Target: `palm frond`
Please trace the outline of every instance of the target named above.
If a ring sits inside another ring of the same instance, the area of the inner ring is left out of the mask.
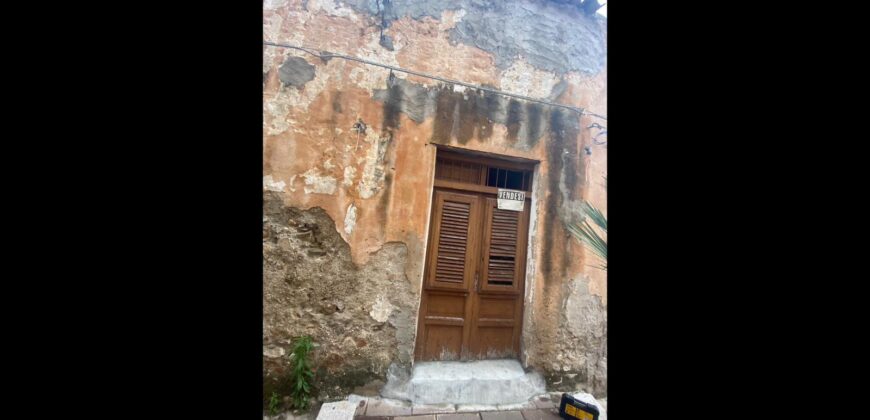
[[[600,257],[606,260],[607,256],[607,246],[606,239],[601,237],[601,236],[586,220],[581,223],[569,225],[568,227],[572,234],[589,247],[591,251]]]
[[[583,201],[581,205],[582,210],[585,216],[585,218],[590,219],[600,228],[606,233],[607,227],[607,220],[605,216],[598,209],[587,202]]]
[[[606,270],[607,252],[607,243],[606,239],[607,227],[607,219],[600,210],[593,206],[589,203],[585,201],[581,203],[582,217],[581,221],[577,223],[569,224],[568,229],[580,242],[586,244],[589,249],[604,260],[604,264],[600,268]],[[599,230],[603,232],[604,237],[592,225],[594,224]],[[591,219],[592,224],[588,223]]]

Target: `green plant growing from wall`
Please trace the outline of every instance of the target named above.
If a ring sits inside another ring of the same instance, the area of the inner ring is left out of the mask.
[[[309,354],[313,346],[309,336],[302,336],[294,342],[293,352],[291,355],[291,395],[293,407],[303,410],[307,408],[311,392],[311,386],[310,382],[313,378],[313,372],[309,360]]]
[[[607,271],[607,243],[606,239],[607,229],[607,219],[600,210],[588,202],[584,200],[581,204],[581,218],[580,222],[568,224],[568,229],[580,242],[585,244],[591,251],[603,259],[604,263],[597,268]],[[606,189],[606,176],[605,179],[605,191]],[[592,226],[597,226],[597,230]]]
[[[269,403],[269,410],[271,415],[276,415],[278,412],[279,407],[280,403],[280,399],[277,393],[273,391],[270,398]]]

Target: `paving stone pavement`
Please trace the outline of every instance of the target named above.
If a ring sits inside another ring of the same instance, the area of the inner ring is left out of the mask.
[[[436,414],[401,416],[380,416],[358,415],[354,417],[354,420],[561,420],[557,410],[549,409],[532,409],[534,410],[511,411],[498,411]]]
[[[377,397],[368,397],[357,395],[350,395],[347,400],[350,409],[355,406],[353,420],[562,420],[557,413],[561,397],[561,393],[549,393],[545,395],[540,395],[525,403],[499,406],[489,405],[440,404],[432,405],[413,405],[406,401]],[[314,420],[314,416],[308,414],[301,416],[278,416],[274,417],[264,416],[264,420]],[[599,403],[606,403],[606,400],[599,400]]]
[[[527,403],[513,406],[457,405],[449,404],[412,406],[403,401],[375,398],[350,398],[354,401],[358,401],[358,406],[353,420],[562,420],[558,415],[558,406],[552,399],[545,397],[538,397]]]

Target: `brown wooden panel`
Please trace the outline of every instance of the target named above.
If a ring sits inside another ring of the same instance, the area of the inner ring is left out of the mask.
[[[516,277],[517,261],[517,245],[519,221],[519,213],[514,211],[500,210],[492,207],[490,225],[490,235],[488,242],[488,256],[485,267],[486,273],[485,277],[487,284],[495,285],[512,286]]]
[[[427,326],[432,325],[456,326],[465,327],[465,317],[459,317],[437,316],[427,316],[425,319],[425,323]]]
[[[476,324],[478,328],[487,327],[513,327],[515,323],[514,319],[486,318],[478,318],[477,322]]]
[[[476,268],[479,243],[478,235],[480,199],[474,195],[435,191],[433,207],[433,215],[427,266],[427,288],[467,291],[471,285]]]
[[[483,192],[495,192],[498,187],[527,191],[531,189],[532,170],[535,164],[531,161],[515,162],[501,161],[483,156],[471,156],[451,153],[443,150],[439,150],[436,162],[435,175],[436,187],[452,184],[451,188]],[[488,187],[483,190],[479,187]]]
[[[448,180],[465,183],[478,184],[484,176],[484,166],[478,163],[461,160],[437,157],[435,179]]]
[[[439,149],[437,153],[439,158],[444,158],[456,161],[464,161],[484,165],[523,171],[532,171],[538,162],[537,160],[533,160],[520,158],[516,161],[509,161],[503,160],[490,156],[473,156],[463,153],[456,153],[441,145],[437,145]]]
[[[452,326],[430,325],[426,329],[424,360],[458,360],[462,352],[463,328],[458,326]]]
[[[482,193],[497,195],[498,191],[498,187],[493,187],[482,185],[467,184],[454,181],[437,179],[433,182],[435,187],[448,189],[479,192]],[[530,205],[531,195],[531,191],[526,190],[526,206]]]
[[[515,299],[497,299],[482,297],[479,298],[479,305],[478,318],[508,319],[513,322],[515,311]]]
[[[482,327],[477,329],[476,335],[478,347],[474,351],[478,358],[489,359],[511,357],[516,355],[513,347],[514,327]]]
[[[475,303],[472,309],[471,329],[472,329],[470,342],[472,355],[477,358],[492,358],[518,354],[519,349],[518,342],[521,321],[522,295],[498,294],[479,294],[475,299]]]
[[[495,195],[497,188],[486,186],[492,167],[523,171],[521,189],[531,190],[531,167],[516,163],[502,166],[500,161],[471,159],[460,156],[442,156],[439,151],[426,260],[415,356],[417,360],[460,360],[514,357],[519,353],[519,341],[522,325],[522,314],[528,223],[531,205],[529,193],[524,212],[498,210]],[[498,177],[501,169],[494,171]]]
[[[528,204],[522,212],[498,209],[497,198],[487,198],[483,213],[484,221],[484,229],[482,265],[480,291],[520,294],[522,290],[520,286],[525,275],[525,261],[526,248]]]
[[[427,316],[455,317],[464,318],[465,316],[466,297],[462,295],[436,294],[432,293],[429,297]]]

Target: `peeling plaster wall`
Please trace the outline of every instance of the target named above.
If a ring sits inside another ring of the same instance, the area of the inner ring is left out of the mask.
[[[460,15],[458,23],[450,31],[450,40],[479,48],[492,54],[496,65],[503,69],[509,67],[519,57],[525,58],[537,68],[560,73],[570,71],[599,72],[604,64],[604,45],[605,35],[599,26],[604,24],[603,19],[595,15],[588,17],[582,14],[576,4],[548,1],[525,2],[521,1],[481,0],[347,0],[348,4],[355,9],[370,15],[378,15],[382,13],[387,24],[404,17],[420,20],[427,17],[439,19],[445,10],[459,11]]]
[[[264,192],[263,242],[264,252],[264,357],[266,396],[271,395],[271,390],[291,386],[285,382],[294,338],[309,334],[317,344],[314,354],[314,364],[317,368],[317,387],[323,397],[344,395],[374,379],[384,376],[389,365],[394,362],[409,364],[412,356],[417,294],[404,272],[408,257],[408,248],[404,243],[388,242],[371,254],[368,264],[358,266],[352,262],[348,245],[335,229],[335,222],[321,207],[302,210],[286,206],[280,193]]]
[[[309,333],[319,345],[314,354],[323,372],[317,382],[322,395],[339,396],[366,382],[384,378],[388,364],[410,365],[414,347],[434,171],[434,143],[538,160],[535,178],[521,361],[529,368],[543,370],[553,390],[587,389],[599,396],[606,395],[606,273],[589,266],[597,263],[567,232],[563,223],[574,220],[579,201],[587,198],[606,211],[606,147],[593,145],[591,124],[607,122],[567,111],[400,73],[347,60],[323,60],[293,49],[264,47],[264,205],[270,209],[264,217],[264,353],[270,386],[279,386],[292,338]],[[605,21],[586,17],[569,4],[543,0],[504,2],[481,0],[453,1],[275,0],[264,2],[264,33],[268,40],[348,54],[379,62],[584,108],[606,116]],[[305,224],[317,226],[322,240],[315,245],[304,241]],[[380,24],[389,41],[382,42]]]

